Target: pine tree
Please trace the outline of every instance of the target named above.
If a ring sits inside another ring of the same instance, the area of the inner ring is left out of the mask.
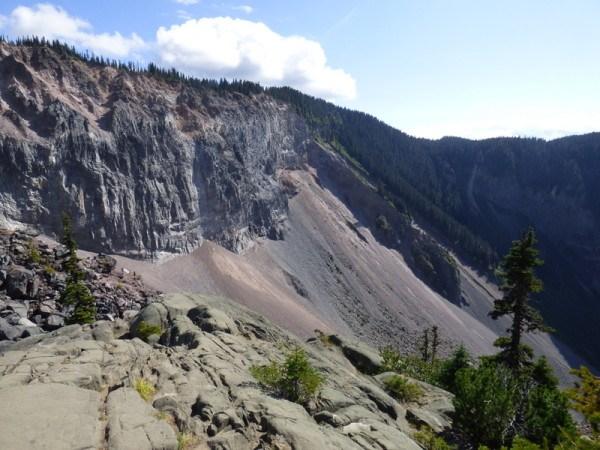
[[[422,340],[422,344],[420,349],[421,353],[422,360],[425,362],[429,362],[429,329],[426,328],[423,332]]]
[[[540,292],[543,287],[541,280],[535,276],[535,268],[541,266],[543,262],[538,256],[539,252],[535,246],[537,242],[534,231],[531,227],[520,240],[514,241],[508,253],[504,258],[497,273],[502,282],[500,289],[503,293],[502,299],[495,300],[493,309],[489,314],[494,320],[506,315],[512,315],[512,324],[507,330],[509,336],[500,337],[495,341],[494,345],[502,349],[497,358],[511,369],[516,372],[525,366],[530,365],[533,354],[531,348],[522,343],[523,333],[550,330],[544,323],[540,313],[529,304],[531,294]]]
[[[67,273],[70,279],[78,280],[80,275],[78,267],[77,248],[77,244],[73,237],[71,217],[65,213],[62,220],[63,228],[63,234],[61,242],[67,249],[69,255],[63,265],[64,269]]]
[[[430,358],[431,356],[431,362],[434,364],[437,356],[437,352],[439,345],[439,339],[438,326],[433,326],[431,329],[432,336],[431,353]]]
[[[95,300],[92,294],[82,279],[83,277],[79,267],[79,261],[77,257],[77,245],[72,233],[72,225],[70,217],[65,213],[63,216],[63,236],[61,242],[67,247],[68,255],[64,264],[64,268],[68,275],[65,289],[61,296],[61,302],[66,305],[74,305],[74,312],[68,321],[72,323],[90,323],[94,322],[96,314]]]
[[[83,281],[79,280],[72,280],[66,283],[67,285],[60,300],[67,305],[74,305],[74,309],[73,313],[69,319],[69,323],[77,323],[81,324],[88,323],[93,323],[95,319],[96,313],[95,301],[93,296]]]

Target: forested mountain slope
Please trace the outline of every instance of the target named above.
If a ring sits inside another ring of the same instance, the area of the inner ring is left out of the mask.
[[[364,113],[347,110],[287,88],[274,88],[269,91],[276,97],[293,104],[298,112],[304,116],[318,135],[377,180],[380,192],[414,217],[450,248],[480,270],[492,276],[499,255],[504,254],[512,241],[530,225],[536,227],[545,264],[539,271],[546,287],[540,298],[539,306],[548,322],[558,330],[558,335],[596,363],[600,362],[600,269],[600,202],[596,194],[600,191],[600,134],[596,133],[548,141],[528,138],[499,138],[476,141],[451,137],[435,140],[420,139],[409,136]]]

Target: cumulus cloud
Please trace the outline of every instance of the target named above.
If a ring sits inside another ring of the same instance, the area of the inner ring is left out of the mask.
[[[236,10],[243,12],[247,14],[251,14],[254,10],[252,6],[248,5],[237,5],[239,6],[234,6],[233,9]]]
[[[9,16],[0,21],[0,25],[7,29],[12,36],[42,36],[48,39],[58,39],[90,50],[97,53],[111,56],[122,57],[128,56],[134,51],[143,48],[146,43],[135,33],[128,37],[124,36],[117,32],[95,34],[90,23],[79,18],[71,16],[63,9],[50,4],[39,4],[33,7],[19,6],[12,11]]]
[[[300,36],[283,36],[273,31],[263,23],[227,17],[214,17],[187,21],[179,25],[158,28],[156,35],[156,46],[162,63],[199,77],[220,77],[241,78],[257,81],[267,85],[289,85],[311,94],[330,99],[353,99],[356,95],[356,84],[354,79],[343,70],[330,67],[327,63],[325,52],[319,43]]]
[[[193,5],[199,3],[199,0],[173,0],[177,3],[183,5]]]
[[[46,3],[33,6],[19,6],[6,16],[0,15],[0,29],[11,37],[26,36],[42,36],[50,40],[57,39],[98,54],[124,59],[142,57],[147,60],[156,60],[166,67],[173,67],[190,75],[201,77],[247,79],[271,86],[288,85],[310,94],[333,100],[352,100],[356,95],[356,81],[342,69],[332,67],[328,64],[324,50],[318,42],[299,36],[285,36],[278,34],[262,23],[228,17],[202,18],[193,20],[184,9],[175,12],[184,23],[159,28],[156,33],[156,41],[147,43],[135,33],[125,36],[118,32],[108,33],[95,33],[91,24],[85,20],[71,15],[61,7]],[[252,13],[252,6],[239,4],[236,9],[248,13]],[[193,0],[176,0],[177,2],[190,4]]]

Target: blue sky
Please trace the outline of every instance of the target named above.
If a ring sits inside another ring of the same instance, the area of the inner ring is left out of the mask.
[[[41,5],[37,2],[3,0],[0,5],[0,34],[44,34],[126,60],[157,61],[199,76],[247,77],[268,84],[290,84],[302,90],[369,113],[410,134],[436,138],[447,134],[479,138],[501,135],[518,135],[550,137],[600,130],[600,1],[463,0],[297,1],[255,0],[225,1],[197,0],[93,1],[58,0]]]

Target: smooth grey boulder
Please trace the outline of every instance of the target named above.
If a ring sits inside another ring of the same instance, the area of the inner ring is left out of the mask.
[[[0,390],[0,449],[7,450],[93,450],[101,447],[100,397],[97,392],[66,385],[50,383],[11,387]]]
[[[62,327],[65,325],[65,320],[64,316],[56,314],[53,314],[48,316],[45,320],[45,325],[47,329],[52,330]]]
[[[14,340],[19,338],[23,336],[26,327],[21,325],[16,324],[12,324],[4,318],[0,318],[0,340]]]
[[[156,326],[160,327],[161,333],[167,328],[168,320],[168,312],[166,307],[160,303],[151,303],[141,310],[131,323],[130,330],[131,337],[139,337],[141,338],[146,337],[140,331],[140,327],[144,325]]]
[[[192,321],[196,325],[203,331],[209,332],[220,331],[233,334],[237,331],[237,328],[234,321],[226,314],[224,312],[217,309],[206,306],[200,306],[190,310],[188,316]]]

